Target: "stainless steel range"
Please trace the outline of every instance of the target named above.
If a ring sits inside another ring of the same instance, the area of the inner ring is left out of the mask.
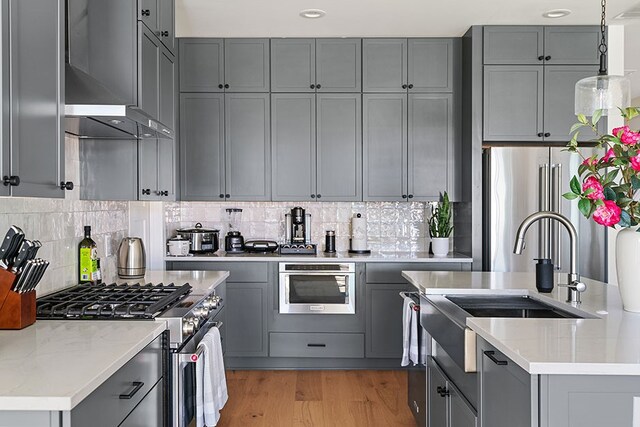
[[[195,415],[195,362],[199,359],[198,345],[203,336],[213,327],[222,328],[222,322],[212,321],[216,314],[222,310],[224,305],[223,298],[213,292],[199,295],[194,293],[190,284],[179,285],[161,284],[142,284],[78,285],[37,299],[37,319],[83,320],[166,321],[168,332],[168,365],[166,375],[169,392],[167,397],[172,403],[166,407],[172,412],[166,414],[166,419],[171,421],[171,426],[188,426],[193,422]]]

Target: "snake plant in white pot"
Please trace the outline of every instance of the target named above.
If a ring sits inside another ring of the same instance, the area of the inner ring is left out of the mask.
[[[450,202],[447,192],[444,192],[441,196],[441,200],[432,206],[431,211],[431,216],[428,221],[429,229],[429,234],[431,238],[433,256],[442,257],[447,255],[449,251],[449,239],[453,230],[453,227],[451,223],[452,215]]]

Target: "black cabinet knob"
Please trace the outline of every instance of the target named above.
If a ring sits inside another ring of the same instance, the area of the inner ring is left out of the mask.
[[[409,84],[408,87],[410,89],[411,89],[415,86],[413,84]]]
[[[408,198],[407,197],[407,195],[403,194],[402,197],[404,199]]]
[[[219,194],[219,198],[224,199],[225,195],[223,194]]]
[[[4,176],[3,179],[3,185],[6,186],[19,186],[20,184],[20,180],[19,176]]]
[[[540,55],[542,56],[538,56],[538,60],[540,61],[543,61],[544,60],[544,56]]]
[[[551,135],[551,134],[547,132],[548,133],[544,133],[544,137],[550,137]]]
[[[168,37],[169,35],[169,31],[164,30],[166,31],[161,31],[160,34],[162,37]]]
[[[225,84],[224,87],[224,88],[228,89],[230,87],[229,84]]]
[[[314,89],[315,87],[314,83],[313,85],[312,83],[310,86],[311,89]]]
[[[445,397],[449,395],[451,393],[445,388],[447,387],[438,386],[436,390],[438,394],[442,397]]]
[[[316,196],[315,194],[311,194],[310,196],[313,200]]]
[[[406,83],[405,85],[404,83],[402,86],[402,89],[406,89],[407,87]]]
[[[544,134],[541,132],[540,132],[536,135],[539,137],[543,137]]]
[[[169,195],[169,191],[167,190],[162,190],[161,192],[160,190],[160,195],[163,196],[167,196]]]
[[[414,195],[413,194],[409,194],[408,197],[410,199],[414,198]]]
[[[317,194],[316,197],[318,199],[320,199],[322,197],[321,194]]]
[[[218,87],[220,89],[221,89],[225,86],[223,84],[219,84]]]
[[[545,56],[545,61],[549,61],[551,58],[551,56]]]
[[[318,89],[322,88],[321,87],[321,84],[317,84],[316,87]]]
[[[225,194],[225,198],[227,198],[227,199],[231,197],[230,194]]]
[[[148,9],[144,9],[141,11],[141,15],[144,16],[150,16],[150,10]]]
[[[151,194],[151,190],[149,189],[143,189],[142,191],[142,195],[149,195]]]
[[[66,182],[62,181],[60,183],[60,189],[63,190],[72,190],[74,189],[74,185],[73,182],[69,181]]]

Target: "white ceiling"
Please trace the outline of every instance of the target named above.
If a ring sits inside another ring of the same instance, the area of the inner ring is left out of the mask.
[[[408,37],[461,36],[471,25],[494,24],[535,25],[588,25],[600,23],[600,0],[445,0],[438,2],[430,0],[176,0],[176,33],[178,37],[343,37],[347,36],[368,37],[385,37],[404,36]],[[639,0],[609,0],[607,7],[608,22],[612,24],[623,24],[629,27],[626,38],[626,68],[639,70],[631,77],[636,80],[631,84],[635,96],[640,96],[640,56],[635,52],[640,44],[640,21],[613,21],[616,15],[640,5]],[[327,12],[325,17],[315,20],[299,17],[299,11],[310,8],[318,8]],[[569,16],[558,19],[542,18],[542,12],[558,8],[573,10]]]

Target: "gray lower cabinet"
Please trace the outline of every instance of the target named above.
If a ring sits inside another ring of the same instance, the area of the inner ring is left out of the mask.
[[[253,283],[227,282],[226,322],[226,338],[225,355],[229,357],[245,357],[268,356],[267,313],[268,283]]]
[[[477,418],[475,413],[459,391],[452,387],[449,387],[449,427],[477,427]]]
[[[4,185],[0,185],[0,195],[35,197],[62,198],[65,193],[60,184],[65,179],[64,158],[64,72],[64,42],[65,2],[60,0],[45,2],[34,0],[12,0],[2,2],[0,36],[2,55],[1,84],[2,101],[0,153],[0,176]]]
[[[399,292],[410,290],[411,286],[407,284],[389,284],[367,283],[365,292],[367,312],[366,323],[366,357],[373,358],[393,358],[398,359],[402,358],[403,338],[402,322],[403,312],[403,300],[399,296]]]
[[[161,200],[166,201],[175,200],[176,196],[175,167],[175,141],[171,139],[144,139],[138,141],[138,185],[139,189],[138,200]]]
[[[270,349],[269,354],[272,357],[292,357],[315,358],[360,358],[364,357],[363,351],[365,338],[365,334],[351,333],[311,333],[307,332],[301,333],[285,333],[271,332],[269,340]]]
[[[269,96],[265,94],[226,94],[204,93],[181,93],[181,107],[180,144],[182,200],[238,200],[257,201],[270,199],[270,154],[269,123],[270,109]]]
[[[363,99],[363,171],[363,194],[364,200],[371,201],[407,200],[412,201],[438,200],[439,194],[447,190],[455,201],[456,195],[453,191],[455,187],[454,165],[455,155],[456,127],[454,121],[454,102],[452,94],[364,94]]]
[[[163,413],[162,383],[160,380],[153,388],[118,427],[162,427],[164,418]]]
[[[451,380],[446,375],[432,358],[429,358],[427,364],[427,391],[428,411],[427,416],[428,422],[427,427],[476,427],[479,423],[475,412],[469,403]],[[486,424],[487,426],[498,427],[498,424]]]
[[[270,43],[269,39],[257,39],[253,38],[241,39],[191,38],[180,38],[180,92],[268,92],[270,87],[269,49]]]
[[[361,199],[361,142],[360,138],[361,106],[361,96],[357,94],[286,94],[272,94],[272,124],[271,128],[273,201],[300,201],[309,200],[332,201],[356,201]]]

